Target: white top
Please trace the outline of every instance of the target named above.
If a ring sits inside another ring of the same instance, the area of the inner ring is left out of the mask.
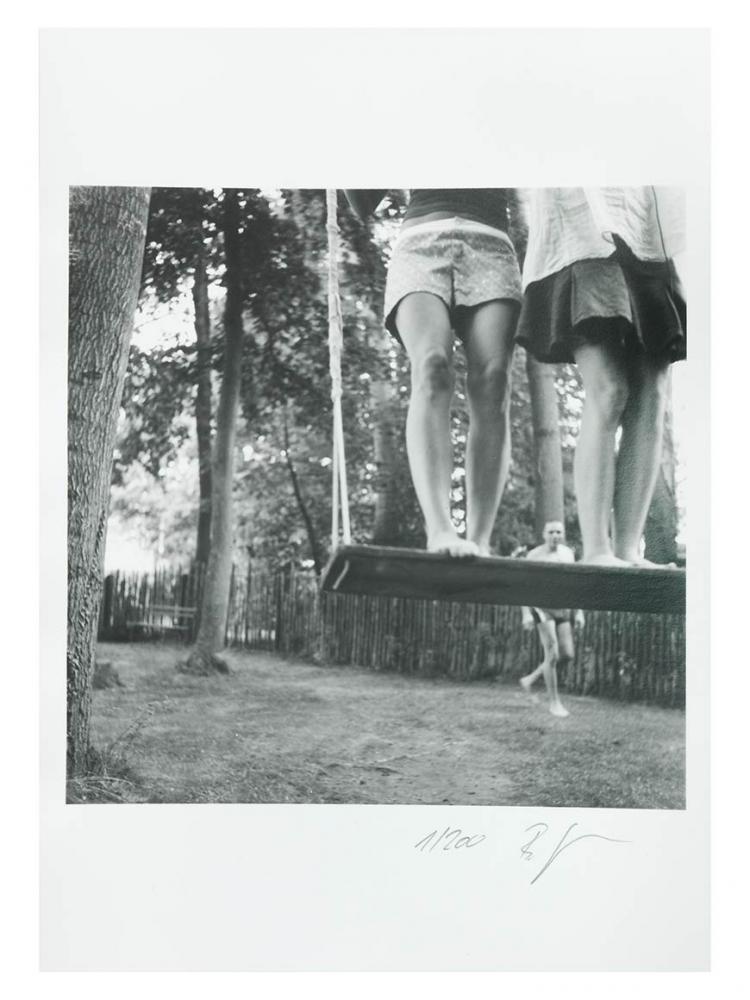
[[[685,249],[685,217],[683,191],[676,188],[643,186],[639,187],[569,188],[543,188],[526,190],[523,199],[529,226],[528,244],[523,272],[523,288],[580,260],[607,258],[613,254],[613,232],[621,237],[637,257],[643,260],[662,260],[673,258]]]

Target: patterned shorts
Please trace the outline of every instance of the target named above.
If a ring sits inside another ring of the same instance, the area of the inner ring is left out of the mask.
[[[451,218],[410,226],[402,230],[394,245],[388,271],[385,296],[385,326],[397,339],[396,314],[399,303],[408,294],[418,292],[432,293],[442,299],[448,309],[454,328],[456,309],[476,306],[492,300],[522,301],[521,279],[516,253],[508,236],[500,230],[462,218]]]

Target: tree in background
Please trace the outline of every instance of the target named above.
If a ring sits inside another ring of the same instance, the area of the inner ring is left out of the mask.
[[[584,399],[584,391],[579,369],[573,364],[561,364],[556,366],[556,385],[559,403],[559,420],[563,465],[564,500],[566,539],[568,545],[578,550],[582,555],[582,541],[578,519],[574,479],[574,461]]]
[[[190,423],[188,407],[193,380],[193,350],[187,351],[183,345],[162,345],[145,351],[135,344],[131,344],[123,392],[122,407],[118,429],[113,470],[113,484],[122,484],[130,467],[136,462],[158,482],[166,465],[175,458],[183,445],[190,438]]]
[[[557,366],[543,365],[525,351],[517,350],[514,362],[514,377],[512,411],[516,411],[515,434],[511,417],[512,457],[513,468],[524,470],[526,480],[521,494],[526,496],[525,524],[519,523],[524,539],[516,538],[511,550],[519,543],[527,545],[541,540],[544,524],[552,520],[564,521],[565,493],[563,471],[563,453],[560,426],[560,411],[566,411],[566,396],[557,392]],[[522,269],[528,244],[528,225],[522,200],[516,194],[510,201],[510,234]],[[511,479],[517,490],[518,475]],[[531,527],[534,531],[530,538],[527,530]],[[501,509],[500,521],[506,520]],[[533,498],[528,491],[533,487]]]
[[[179,301],[189,285],[193,308],[194,344],[180,344],[153,353],[151,365],[145,364],[140,384],[126,383],[126,404],[132,416],[130,432],[122,441],[123,462],[135,455],[142,458],[145,449],[146,466],[155,476],[159,475],[162,461],[173,454],[174,444],[184,438],[176,421],[187,399],[194,394],[193,408],[198,458],[199,501],[195,550],[195,561],[206,566],[210,544],[211,500],[212,369],[219,338],[214,337],[209,290],[223,266],[220,227],[221,208],[217,192],[199,188],[155,188],[152,195],[143,277],[142,302],[145,308],[151,298],[162,305]],[[148,414],[155,414],[159,425],[153,428],[152,446],[147,449],[143,426]],[[153,441],[161,442],[161,448],[153,448]],[[135,370],[137,352],[130,365]]]
[[[672,422],[671,397],[666,408],[662,457],[655,488],[645,527],[645,558],[661,565],[677,562],[678,509],[676,485],[676,457]]]
[[[196,395],[195,409],[199,470],[199,492],[200,496],[195,561],[202,566],[207,565],[210,549],[211,508],[212,498],[211,425],[212,408],[211,353],[211,326],[208,289],[209,282],[205,249],[201,244],[196,255],[192,294],[194,306],[197,349]]]
[[[224,648],[231,576],[233,544],[233,521],[232,498],[234,474],[234,452],[241,391],[243,359],[245,285],[241,236],[243,232],[240,204],[242,192],[226,188],[223,194],[223,224],[226,294],[224,312],[225,346],[223,371],[212,457],[211,538],[200,609],[200,623],[194,646],[187,659],[180,666],[183,671],[201,675],[229,670],[219,652]]]
[[[322,433],[329,411],[324,290],[320,278],[324,235],[319,232],[320,192],[280,191],[267,195],[269,226],[263,258],[256,259],[259,291],[252,304],[257,336],[247,349],[252,352],[253,384],[247,386],[242,400],[248,431],[246,449],[250,456],[243,477],[248,489],[243,489],[241,522],[248,550],[267,557],[278,565],[307,558],[320,573],[324,559],[325,516],[321,506],[327,502],[316,481],[326,478],[325,459],[330,450]]]
[[[205,554],[205,513],[210,472],[205,459],[210,443],[210,368],[220,369],[223,320],[217,309],[224,297],[225,243],[221,229],[222,194],[220,190],[156,189],[152,201],[142,299],[143,328],[158,331],[166,305],[169,311],[165,331],[176,313],[188,311],[196,332],[196,344],[179,337],[176,344],[161,342],[145,350],[133,346],[124,402],[125,418],[118,446],[116,493],[123,502],[130,493],[126,480],[139,479],[133,464],[136,460],[164,485],[170,480],[178,452],[197,450],[200,491],[197,546],[183,547],[182,558]],[[304,423],[306,409],[318,422],[326,401],[325,326],[315,314],[321,295],[314,256],[308,260],[299,248],[300,235],[277,193],[244,192],[238,203],[239,237],[246,297],[243,306],[252,318],[255,335],[243,341],[244,369],[253,376],[245,380],[242,407],[250,434],[239,427],[243,449],[251,455],[268,455],[267,441],[282,429],[281,411],[288,422],[298,414]],[[248,489],[236,490],[246,536],[258,534],[247,522],[249,495],[255,484],[247,484],[247,459],[239,474]],[[186,418],[192,397],[195,401],[196,429],[194,438]],[[124,502],[118,504],[118,513],[124,520],[127,512]],[[300,228],[315,240],[314,225]],[[291,400],[295,403],[291,417],[287,411]],[[305,485],[300,479],[300,500]]]
[[[328,554],[331,507],[331,411],[327,337],[325,192],[321,190],[242,191],[237,204],[245,322],[254,332],[243,339],[243,380],[234,459],[235,558],[251,551],[271,568],[293,562],[320,568]],[[150,516],[147,531],[155,540],[165,536],[164,557],[184,566],[196,549],[185,541],[185,524],[198,522],[205,501],[197,499],[205,451],[195,430],[199,375],[221,372],[224,323],[221,311],[226,285],[225,241],[222,230],[223,195],[220,190],[158,189],[154,192],[144,273],[143,322],[159,329],[156,304],[185,312],[197,338],[132,348],[124,404],[123,434],[118,444],[116,511],[146,524],[137,486],[140,476],[127,471],[135,460],[151,471],[162,494],[158,517]],[[409,369],[404,351],[382,328],[382,298],[387,256],[403,207],[396,192],[368,230],[340,202],[341,256],[340,279],[345,345],[342,361],[344,423],[353,535],[356,542],[423,547],[422,522],[408,469],[403,436],[409,393]],[[562,509],[569,543],[576,546],[579,536],[571,472],[583,393],[575,366],[561,365],[528,371],[525,352],[518,350],[514,358],[511,415],[512,455],[510,473],[493,536],[493,550],[501,555],[538,540],[541,524]],[[459,351],[457,389],[451,427],[458,457],[464,453],[467,415]],[[453,485],[452,513],[460,527],[465,509],[463,470],[458,466]],[[199,318],[208,308],[211,347],[200,347]],[[189,488],[186,472],[193,467],[196,489]]]
[[[67,771],[69,779],[84,774],[90,765],[90,702],[98,615],[102,583],[105,537],[114,441],[141,274],[150,193],[148,188],[80,187],[71,189],[69,225],[68,499]]]
[[[326,284],[327,254],[325,194],[324,190],[282,190],[269,200],[274,221],[272,267],[263,273],[262,290],[253,306],[258,322],[254,350],[252,400],[242,407],[248,420],[247,467],[239,474],[252,486],[240,495],[242,529],[250,539],[248,548],[280,563],[309,561],[319,569],[327,556],[331,514],[331,450],[332,444]],[[402,483],[397,474],[381,475],[372,453],[379,422],[373,404],[372,383],[389,371],[389,359],[383,355],[381,324],[373,303],[381,301],[384,270],[381,247],[374,245],[343,205],[340,214],[342,241],[341,292],[345,345],[342,362],[343,400],[350,501],[354,531],[358,541],[371,541],[378,516],[380,483]]]

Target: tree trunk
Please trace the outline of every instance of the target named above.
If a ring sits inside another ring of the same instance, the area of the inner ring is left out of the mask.
[[[70,192],[69,235],[68,485],[67,773],[69,778],[85,775],[90,758],[89,735],[91,687],[95,656],[96,629],[101,596],[106,525],[114,441],[142,268],[150,188],[78,187]]]
[[[678,518],[676,494],[675,472],[676,460],[672,427],[671,403],[666,407],[662,458],[659,472],[645,527],[645,558],[659,564],[668,564],[677,560],[677,546]]]
[[[226,297],[224,313],[225,340],[224,367],[217,416],[213,453],[211,514],[211,543],[200,609],[200,622],[195,645],[187,660],[178,665],[183,672],[205,675],[215,672],[228,673],[228,664],[219,654],[225,645],[232,565],[233,525],[232,493],[234,473],[234,454],[242,378],[243,328],[243,288],[239,230],[239,208],[236,190],[227,189],[224,193],[224,227],[226,280]]]
[[[534,445],[535,483],[535,529],[537,537],[541,537],[545,523],[554,520],[564,522],[564,499],[561,444],[557,392],[555,386],[555,368],[537,361],[527,352],[526,365],[530,392]]]
[[[311,517],[300,488],[298,479],[291,455],[291,445],[289,432],[287,407],[283,413],[283,429],[285,458],[291,481],[293,490],[307,533],[316,576],[320,576],[322,569],[319,544]]]
[[[193,290],[197,347],[197,385],[195,411],[199,467],[199,507],[196,550],[196,562],[206,567],[210,550],[211,503],[212,484],[211,455],[211,353],[210,346],[211,332],[206,265],[204,257],[201,253],[196,263]]]
[[[397,431],[394,415],[394,389],[390,382],[374,377],[370,384],[370,394],[373,417],[373,438],[376,473],[374,486],[375,502],[372,541],[374,545],[396,545],[400,540],[400,512],[398,508],[397,471],[398,450],[397,445]]]

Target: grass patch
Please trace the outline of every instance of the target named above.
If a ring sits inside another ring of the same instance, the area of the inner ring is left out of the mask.
[[[175,670],[185,648],[161,643],[105,644],[98,653],[114,664],[125,686],[93,692],[92,737],[95,746],[105,747],[99,781],[83,791],[104,796],[79,801],[204,802],[264,802],[429,803],[576,807],[685,808],[685,720],[683,711],[580,697],[565,697],[571,717],[558,720],[527,698],[515,684],[486,681],[458,682],[283,660],[264,653],[229,651],[230,674],[196,677]]]

